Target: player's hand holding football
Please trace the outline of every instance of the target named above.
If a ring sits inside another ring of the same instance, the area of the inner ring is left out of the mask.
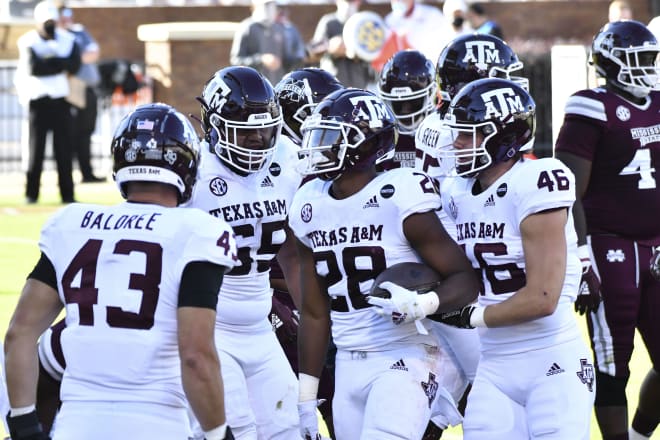
[[[432,291],[424,294],[420,294],[415,291],[407,289],[389,281],[384,281],[378,287],[389,292],[389,298],[371,295],[366,298],[369,304],[376,306],[379,314],[385,316],[391,316],[392,321],[396,324],[400,324],[419,320],[436,311],[439,305],[439,299],[436,293]]]
[[[582,276],[579,284],[578,295],[574,304],[575,311],[582,315],[588,312],[596,312],[602,299],[600,292],[600,281],[592,267],[587,245],[583,245],[578,248],[578,252],[582,266]]]
[[[42,428],[37,417],[36,410],[34,410],[26,414],[14,416],[7,415],[7,425],[9,429],[11,438],[13,440],[50,440],[47,434],[42,431]]]

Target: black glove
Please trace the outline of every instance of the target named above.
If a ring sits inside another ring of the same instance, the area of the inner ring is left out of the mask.
[[[431,315],[428,316],[429,319],[459,328],[468,329],[474,328],[470,322],[472,314],[476,308],[474,305],[468,305],[459,310]]]
[[[37,417],[36,409],[31,412],[23,415],[12,417],[8,414],[6,418],[10,434],[12,440],[50,440],[50,437],[44,433]]]
[[[650,261],[650,271],[652,275],[656,280],[660,280],[660,247],[655,247]]]
[[[591,266],[591,262],[588,256],[581,256],[582,270],[582,276],[579,285],[578,295],[574,304],[575,311],[582,315],[588,312],[596,312],[602,300],[600,293],[600,281],[598,277]]]
[[[235,438],[232,433],[231,429],[228,425],[224,440],[235,440]]]
[[[230,427],[228,426],[227,425],[225,435],[223,440],[235,440],[235,437],[234,437]],[[203,439],[206,440],[206,439],[207,438]]]

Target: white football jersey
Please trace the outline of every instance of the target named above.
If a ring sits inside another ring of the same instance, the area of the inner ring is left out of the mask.
[[[439,160],[438,153],[440,148],[448,146],[452,144],[451,130],[443,126],[443,118],[439,112],[433,112],[426,116],[415,132],[416,167],[433,177],[441,180],[446,176],[451,175],[455,161],[449,159]]]
[[[479,194],[473,195],[472,190],[477,180],[473,178],[445,179],[443,203],[446,211],[454,220],[456,225],[455,237],[466,253],[475,268],[481,267],[484,290],[479,297],[479,304],[485,306],[504,301],[525,285],[525,261],[520,228],[521,222],[528,216],[545,210],[563,207],[568,209],[569,217],[565,229],[567,245],[567,262],[566,275],[558,306],[554,314],[547,317],[513,326],[480,329],[482,351],[496,351],[500,353],[514,353],[537,348],[541,348],[574,338],[577,331],[572,305],[576,297],[581,273],[581,266],[577,252],[577,238],[573,223],[571,209],[575,199],[575,179],[571,171],[560,161],[552,158],[535,160],[521,160],[487,189]]]
[[[208,218],[207,214],[197,209],[171,208],[150,204],[124,202],[114,206],[75,204],[69,205],[50,218],[43,228],[39,245],[41,250],[53,264],[57,277],[59,295],[66,308],[66,327],[61,334],[61,343],[66,364],[61,389],[61,400],[66,401],[130,401],[151,402],[178,407],[186,407],[180,376],[180,364],[177,341],[177,309],[181,277],[186,264],[195,261],[208,261],[228,267],[235,265],[236,247],[230,227],[223,221]]]
[[[443,127],[443,119],[439,112],[434,112],[426,116],[418,128],[415,135],[416,161],[415,168],[425,172],[437,180],[440,188],[440,195],[444,198],[443,182],[447,179],[456,178],[454,167],[455,163],[453,159],[440,159],[438,156],[439,148],[448,146],[452,144],[451,130],[447,128]],[[449,232],[450,236],[454,237],[454,226],[453,219],[442,209],[437,211],[438,216],[446,230]]]
[[[374,280],[384,269],[400,262],[422,261],[411,247],[403,232],[403,221],[412,214],[440,209],[441,203],[432,179],[427,175],[410,168],[399,168],[380,174],[357,193],[346,199],[336,200],[328,194],[332,183],[317,179],[308,182],[295,194],[288,224],[302,243],[312,249],[316,263],[316,270],[328,283],[327,291],[332,300],[331,311],[333,340],[339,349],[369,351],[390,347],[398,342],[429,341],[429,337],[419,335],[414,323],[393,325],[391,318],[378,315],[365,298],[369,292]]]
[[[243,176],[233,173],[209,148],[203,148],[199,178],[188,206],[196,207],[224,220],[233,227],[237,242],[239,264],[224,277],[218,304],[217,328],[225,328],[225,325],[261,326],[271,310],[271,292],[269,280],[270,264],[286,237],[285,228],[290,205],[294,194],[303,179],[294,169],[297,162],[297,147],[290,142],[279,142],[270,166],[260,171]]]

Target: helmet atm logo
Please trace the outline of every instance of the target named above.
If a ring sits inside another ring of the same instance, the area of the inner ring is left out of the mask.
[[[379,98],[372,96],[358,96],[350,98],[350,102],[354,105],[352,116],[355,121],[368,121],[371,128],[378,128],[377,125],[382,126],[382,119],[388,119],[388,112],[386,107]]]
[[[227,99],[231,91],[230,87],[224,82],[222,78],[216,76],[211,79],[204,91],[204,99],[207,103],[209,108],[217,111],[221,110],[224,105],[227,101]]]
[[[516,94],[512,88],[502,88],[486,92],[482,94],[482,98],[486,107],[485,118],[488,119],[495,117],[501,120],[506,120],[511,114],[519,112],[524,112],[524,107],[522,103],[521,97]]]
[[[466,52],[462,61],[465,63],[472,62],[480,69],[485,71],[491,63],[500,63],[500,54],[494,42],[488,41],[470,41],[465,43]]]

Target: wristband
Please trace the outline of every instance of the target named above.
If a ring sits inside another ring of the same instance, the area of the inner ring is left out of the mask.
[[[425,316],[431,315],[436,313],[440,304],[438,295],[433,291],[426,293],[422,294],[417,297],[418,302],[423,311]]]
[[[23,415],[28,414],[36,409],[36,407],[34,404],[25,407],[13,408],[10,409],[10,413],[9,416],[12,417],[17,417]]]
[[[316,400],[317,398],[319,383],[319,378],[303,373],[299,373],[299,402],[303,402],[311,400]]]
[[[221,425],[208,431],[204,431],[205,440],[224,440],[226,435],[227,427],[227,423],[225,423]]]
[[[579,245],[577,251],[578,251],[578,255],[580,260],[583,261],[585,260],[590,261],[590,253],[589,246],[585,244],[586,245]]]
[[[486,307],[482,307],[476,306],[474,309],[470,317],[470,325],[473,327],[487,327],[484,319],[484,315]]]

